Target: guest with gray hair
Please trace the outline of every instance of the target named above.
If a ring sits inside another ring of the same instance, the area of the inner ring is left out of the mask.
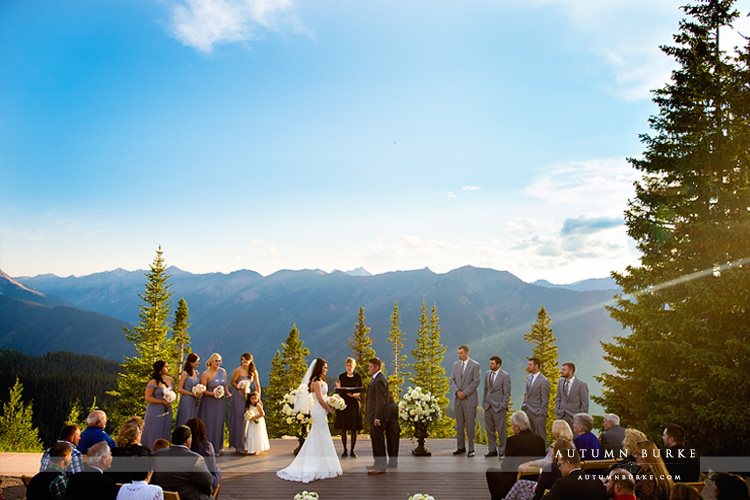
[[[102,441],[106,441],[110,448],[116,448],[116,443],[105,431],[107,420],[106,412],[99,410],[95,410],[88,415],[87,420],[87,428],[81,433],[79,441],[77,445],[78,450],[83,454],[87,454],[89,448]]]
[[[519,465],[529,460],[543,458],[546,452],[544,439],[531,431],[531,425],[527,414],[521,410],[512,414],[511,423],[514,435],[507,439],[505,458],[504,458],[500,468],[491,468],[486,471],[486,478],[492,500],[499,500],[505,497],[512,487],[516,480]]]
[[[574,433],[577,437],[574,440],[574,444],[579,453],[582,460],[597,460],[602,459],[601,446],[596,436],[591,431],[593,428],[593,419],[589,414],[583,413],[579,413],[574,416]]]
[[[615,414],[604,414],[603,427],[604,431],[600,436],[601,448],[605,455],[603,458],[609,458],[608,454],[612,453],[612,458],[621,459],[622,443],[625,437],[625,431],[620,425],[620,418]]]
[[[112,459],[111,450],[106,442],[102,441],[88,448],[88,456],[83,472],[75,474],[70,478],[66,491],[65,499],[76,500],[116,500],[118,489],[115,482],[102,473],[111,466]]]

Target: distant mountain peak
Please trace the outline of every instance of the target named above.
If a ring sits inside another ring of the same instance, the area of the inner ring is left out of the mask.
[[[358,268],[351,270],[345,272],[345,274],[352,276],[372,276],[372,274],[362,267],[358,267]]]

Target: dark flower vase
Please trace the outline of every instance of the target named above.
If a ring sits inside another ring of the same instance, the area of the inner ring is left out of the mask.
[[[425,440],[428,435],[427,428],[425,424],[421,422],[414,422],[414,435],[418,442],[418,447],[412,450],[412,454],[416,456],[431,456],[430,450],[425,447]]]

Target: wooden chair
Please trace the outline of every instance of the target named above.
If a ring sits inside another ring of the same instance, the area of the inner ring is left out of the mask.
[[[25,488],[28,488],[29,485],[33,476],[30,476],[22,475],[21,479],[23,484],[24,484]]]
[[[520,472],[520,470],[517,474],[517,480],[518,480],[525,476],[532,476],[540,474],[543,470],[537,466],[529,466],[525,472]]]
[[[180,497],[178,492],[168,491],[164,490],[163,492],[164,500],[180,500]]]
[[[589,460],[581,461],[581,469],[585,471],[589,469],[601,469],[606,471],[610,467],[618,463],[618,460],[614,459],[606,459],[602,460]]]
[[[218,499],[221,488],[221,478],[218,484],[212,493],[212,497],[215,499]]]
[[[689,486],[693,488],[699,493],[701,493],[705,486],[705,482],[681,482],[678,484],[684,484]]]

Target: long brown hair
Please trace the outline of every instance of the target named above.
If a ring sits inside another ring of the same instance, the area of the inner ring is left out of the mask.
[[[317,380],[325,382],[326,380],[325,376],[322,374],[323,368],[327,363],[323,358],[316,358],[315,364],[316,363],[315,367],[312,372],[310,377],[310,381],[308,385],[308,390],[312,393],[311,383]]]
[[[191,451],[198,453],[199,444],[207,442],[207,433],[205,424],[202,419],[195,417],[188,420],[188,421],[184,424],[190,428],[192,437],[191,448]],[[208,446],[204,444],[204,449],[208,451]]]
[[[672,489],[674,484],[661,456],[658,447],[652,442],[647,440],[636,443],[636,451],[641,457],[645,459],[643,467],[649,470],[653,476],[653,480],[661,486],[662,490],[666,492],[667,499],[671,496]],[[643,450],[646,450],[646,455],[642,454]]]
[[[198,355],[194,353],[190,353],[187,357],[186,361],[183,367],[183,371],[185,371],[188,375],[188,376],[192,377],[193,375],[194,369],[193,371],[192,363],[193,363],[199,360],[199,356]]]
[[[250,353],[244,352],[240,358],[248,360],[249,362],[247,370],[248,374],[248,378],[251,378],[256,369],[253,359],[253,355]]]

